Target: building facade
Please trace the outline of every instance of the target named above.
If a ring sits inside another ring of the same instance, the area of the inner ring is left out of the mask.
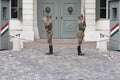
[[[30,40],[40,39],[44,39],[45,37],[45,33],[43,21],[43,16],[47,14],[48,12],[51,16],[52,15],[53,24],[54,29],[53,27],[54,36],[52,36],[56,39],[77,39],[76,34],[78,30],[77,20],[79,15],[85,11],[86,20],[87,26],[85,33],[85,41],[95,41],[99,39],[99,37],[100,33],[104,34],[109,35],[109,4],[108,0],[11,0],[11,5],[10,3],[11,9],[10,16],[10,35],[14,35],[18,33],[20,33],[21,34],[23,38]]]

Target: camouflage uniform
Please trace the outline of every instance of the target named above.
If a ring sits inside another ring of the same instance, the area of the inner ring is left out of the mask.
[[[84,33],[86,24],[85,21],[80,21],[78,22],[79,30],[77,33],[78,40],[78,44],[81,45],[84,37]]]
[[[52,45],[52,33],[53,35],[52,30],[52,20],[50,18],[49,20],[47,19],[45,20],[44,21],[46,32],[46,34],[48,41],[49,44]]]
[[[44,22],[46,33],[47,39],[49,46],[49,50],[50,48],[49,53],[46,54],[52,54],[53,52],[52,39],[53,31],[52,33],[52,28],[53,24],[51,18],[51,16],[46,16],[48,17],[44,17]]]
[[[86,23],[83,19],[83,15],[82,17],[81,15],[79,19],[82,18],[82,20],[80,20],[78,21],[79,31],[77,33],[78,41],[78,45],[77,49],[78,51],[78,55],[84,56],[82,55],[84,55],[81,51],[81,45],[84,37],[84,33],[86,25]]]

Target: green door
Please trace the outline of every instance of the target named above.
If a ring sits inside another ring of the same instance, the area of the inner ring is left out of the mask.
[[[76,38],[76,34],[78,29],[78,23],[77,25],[78,19],[78,15],[80,15],[80,0],[62,0],[61,3],[61,22],[60,20],[61,24],[61,38]]]
[[[38,26],[40,38],[46,38],[45,28],[43,18],[45,12],[46,16],[47,15],[46,8],[49,8],[50,12],[49,10],[49,14],[53,15],[52,16],[53,28],[53,35],[54,33],[53,38],[59,38],[59,33],[60,35],[59,30],[58,23],[59,25],[58,21],[58,17],[57,19],[58,14],[58,10],[57,5],[58,4],[57,0],[38,0]],[[42,12],[44,11],[44,13]]]
[[[52,14],[53,28],[53,38],[62,39],[62,38],[66,39],[71,38],[71,39],[76,38],[76,34],[78,29],[77,21],[78,23],[78,15],[80,15],[80,2],[81,4],[80,0],[38,0],[38,20],[39,32],[40,38],[46,38],[45,30],[43,22],[43,11],[47,10],[45,9],[49,7],[50,12],[48,13]]]

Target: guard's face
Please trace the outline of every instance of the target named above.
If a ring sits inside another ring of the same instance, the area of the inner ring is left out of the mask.
[[[82,21],[83,19],[83,17],[78,18]]]
[[[48,16],[47,19],[50,20],[51,18],[52,17]]]

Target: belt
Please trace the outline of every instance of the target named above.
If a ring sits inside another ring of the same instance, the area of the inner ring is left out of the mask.
[[[85,29],[79,28],[79,30],[82,30],[84,32]]]

